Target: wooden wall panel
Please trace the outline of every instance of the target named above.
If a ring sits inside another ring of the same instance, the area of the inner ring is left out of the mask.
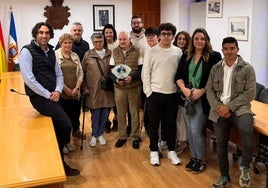
[[[137,15],[137,14],[141,16],[144,22],[144,28],[146,28],[150,26],[159,26],[160,22],[160,0],[132,0],[132,15]]]

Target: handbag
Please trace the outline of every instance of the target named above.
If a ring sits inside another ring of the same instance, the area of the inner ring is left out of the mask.
[[[100,84],[101,82],[101,89],[108,91],[114,91],[113,79],[112,81],[112,79],[108,77],[106,78],[104,77],[104,73],[101,67],[98,59],[96,57],[96,62],[98,66],[100,72],[102,76],[101,80]]]

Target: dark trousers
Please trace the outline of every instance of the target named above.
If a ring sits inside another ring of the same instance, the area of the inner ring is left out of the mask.
[[[229,174],[228,149],[228,145],[230,128],[233,124],[238,128],[242,142],[242,150],[243,152],[242,157],[241,166],[245,168],[249,168],[253,155],[254,141],[253,122],[253,118],[252,114],[246,113],[248,114],[243,114],[239,116],[236,116],[233,112],[229,118],[220,118],[216,124],[214,121],[214,128],[217,140],[217,147],[218,161],[220,169],[221,175],[224,176],[230,175]]]
[[[79,130],[80,123],[80,119],[81,105],[81,101],[73,99],[62,99],[61,102],[63,108],[65,112],[66,112],[70,119],[72,123],[73,132],[77,132],[75,131]]]
[[[49,100],[43,97],[37,95],[35,96],[30,97],[30,101],[33,106],[40,114],[51,117],[52,119],[53,124],[61,155],[63,161],[64,161],[63,152],[62,152],[64,145],[69,143],[70,141],[70,137],[72,126],[71,121],[67,114],[65,112],[60,104]]]
[[[165,132],[167,144],[169,151],[174,151],[175,149],[176,135],[176,121],[177,107],[178,107],[176,95],[175,93],[171,94],[167,94],[157,93],[153,92],[150,97],[147,98],[147,107],[149,119],[149,125],[150,135],[149,133],[150,141],[150,146],[149,144],[150,151],[158,151],[158,132],[160,123],[161,121],[161,127],[164,132]]]

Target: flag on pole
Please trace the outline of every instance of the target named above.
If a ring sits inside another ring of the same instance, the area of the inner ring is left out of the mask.
[[[15,24],[13,13],[12,9],[11,11],[10,27],[9,44],[9,52],[8,61],[9,59],[8,67],[8,71],[13,71],[15,64],[18,64],[18,53],[17,38]]]
[[[2,74],[2,72],[6,72],[7,70],[7,64],[6,57],[5,48],[3,35],[1,21],[0,22],[0,78]]]

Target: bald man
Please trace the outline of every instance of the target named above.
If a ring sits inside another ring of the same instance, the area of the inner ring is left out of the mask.
[[[117,114],[119,133],[119,138],[114,147],[122,147],[127,141],[126,124],[127,126],[126,116],[127,110],[129,105],[131,117],[131,125],[132,127],[130,135],[132,139],[132,147],[137,150],[140,146],[140,140],[139,142],[140,134],[139,111],[140,102],[141,86],[141,72],[143,61],[143,56],[141,50],[133,45],[130,38],[129,32],[123,31],[118,34],[119,46],[113,50],[112,55],[110,62],[110,65],[112,68],[117,65],[122,64],[128,65],[131,69],[130,73],[125,79],[120,79],[114,78],[114,88],[115,100],[117,108]]]

